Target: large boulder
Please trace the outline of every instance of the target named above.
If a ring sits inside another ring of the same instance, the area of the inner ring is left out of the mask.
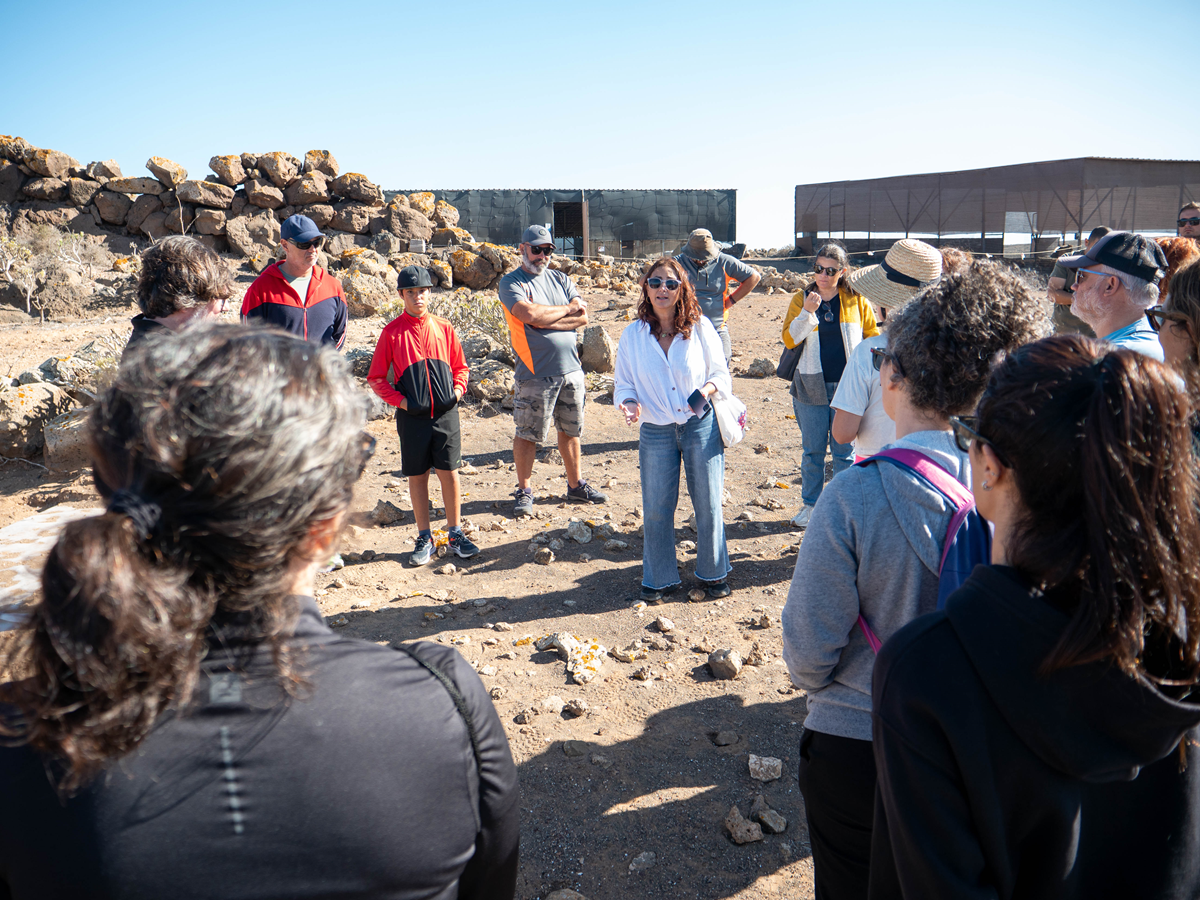
[[[231,250],[246,258],[253,258],[264,253],[272,255],[280,241],[280,225],[273,215],[268,212],[263,212],[253,216],[241,216],[226,220],[226,234]]]
[[[330,185],[330,189],[334,195],[353,201],[357,201],[373,207],[380,207],[384,206],[382,190],[363,175],[359,173],[346,173],[334,179]]]
[[[366,235],[355,234],[330,230],[326,232],[325,250],[330,257],[336,258],[347,250],[365,247],[369,244],[370,238]]]
[[[579,354],[581,363],[585,372],[607,373],[614,370],[616,350],[615,344],[601,325],[594,324],[586,327],[583,332],[583,339]]]
[[[327,176],[319,171],[311,171],[291,183],[284,191],[284,197],[289,205],[300,206],[318,203],[327,203],[330,199]]]
[[[160,209],[146,215],[136,230],[153,240],[158,240],[172,233],[166,226],[166,213]]]
[[[319,229],[324,229],[332,222],[335,215],[334,209],[331,204],[323,203],[317,203],[301,208],[298,212],[312,219]]]
[[[94,200],[95,205],[103,221],[109,224],[116,225],[123,225],[133,204],[133,199],[124,193],[119,193],[105,189],[98,192]]]
[[[456,227],[436,228],[433,233],[432,242],[433,246],[442,247],[474,243],[472,235],[464,229]]]
[[[44,428],[47,421],[77,406],[75,401],[61,388],[45,383],[32,383],[0,390],[0,456],[24,458],[31,458],[41,451],[44,445]]]
[[[490,359],[471,361],[468,388],[473,397],[485,402],[500,402],[504,408],[513,408],[513,392],[515,385],[515,375],[513,370],[501,362]]]
[[[179,203],[173,205],[166,209],[165,225],[168,231],[173,234],[185,234],[193,222],[196,208],[190,204]]]
[[[450,290],[454,287],[453,271],[449,263],[441,259],[431,257],[426,265],[436,285],[443,289]]]
[[[408,205],[397,203],[394,199],[383,211],[383,227],[403,241],[415,239],[430,241],[433,235],[433,224],[424,214]]]
[[[297,177],[299,167],[298,162],[292,155],[281,151],[276,151],[258,156],[258,168],[276,187],[282,189]]]
[[[59,179],[67,177],[69,169],[79,166],[79,162],[65,153],[49,149],[35,149],[31,152],[27,152],[22,162],[34,172],[42,176]]]
[[[372,207],[362,203],[344,203],[335,206],[335,215],[330,225],[331,229],[356,234],[365,234],[369,232],[371,220],[375,211]]]
[[[494,244],[485,242],[477,245],[474,250],[489,262],[498,275],[502,276],[520,265],[520,257],[510,249]]]
[[[92,464],[88,446],[88,429],[89,409],[76,409],[55,417],[45,424],[43,431],[44,443],[44,463],[49,470],[56,472],[67,472],[85,468]]]
[[[126,215],[124,223],[126,228],[133,233],[139,231],[150,214],[163,211],[163,207],[160,197],[144,193],[136,198]]]
[[[304,172],[319,172],[325,175],[330,179],[338,178],[340,168],[336,159],[328,150],[310,150],[305,154],[304,167]]]
[[[343,275],[341,279],[349,315],[353,317],[368,317],[377,315],[382,307],[396,300],[397,296],[382,280],[362,271],[352,271]]]
[[[176,197],[183,202],[216,209],[228,209],[231,205],[235,192],[233,188],[219,183],[204,181],[184,181],[180,182],[176,189]]]
[[[497,277],[496,271],[486,259],[481,256],[463,248],[459,247],[450,253],[449,261],[453,271],[455,282],[476,290],[481,290],[489,286]]]
[[[68,195],[69,202],[74,206],[81,208],[86,207],[93,199],[102,186],[99,182],[93,180],[80,178],[70,178],[67,183]]]
[[[245,184],[247,201],[252,205],[264,209],[275,209],[284,205],[284,198],[282,190],[270,181],[262,178],[252,178],[247,180]]]
[[[21,190],[27,178],[18,165],[7,160],[0,160],[0,203],[15,203],[23,196]]]
[[[68,198],[68,188],[66,183],[58,178],[52,177],[33,178],[25,183],[22,189],[24,195],[32,199],[53,202],[60,202]]]
[[[415,192],[408,195],[408,205],[422,213],[426,217],[432,219],[436,209],[436,200],[435,195],[431,192]]]
[[[437,200],[435,206],[432,217],[434,224],[439,228],[450,228],[458,225],[460,216],[458,210],[448,203],[442,200]]]
[[[118,178],[122,177],[122,172],[117,162],[110,158],[109,160],[89,163],[85,170],[88,177],[93,179],[102,178]]]
[[[146,164],[146,168],[160,181],[168,188],[172,189],[177,188],[187,179],[187,170],[177,163],[165,158],[155,156],[150,158]]]
[[[162,194],[167,189],[157,179],[144,177],[122,177],[109,180],[104,186],[108,191],[129,194]]]
[[[218,180],[223,184],[230,187],[235,187],[243,182],[247,176],[240,155],[219,155],[210,158],[208,166],[215,174]]]
[[[197,234],[206,235],[221,235],[225,234],[227,220],[225,211],[203,207],[196,210],[195,217],[193,221],[193,229]]]

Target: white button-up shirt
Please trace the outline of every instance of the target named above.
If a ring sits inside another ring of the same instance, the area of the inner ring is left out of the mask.
[[[640,403],[642,420],[655,425],[683,424],[694,415],[687,401],[691,393],[711,381],[720,391],[730,395],[732,385],[722,346],[714,326],[706,317],[702,316],[693,326],[690,340],[674,335],[669,351],[665,353],[646,322],[639,320],[628,325],[620,337],[616,360],[614,404],[632,401]]]

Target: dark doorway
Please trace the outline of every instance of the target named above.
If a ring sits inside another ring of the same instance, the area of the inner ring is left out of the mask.
[[[588,252],[587,201],[579,202],[555,202],[553,210],[554,214],[553,231],[557,252],[576,258],[585,257]]]

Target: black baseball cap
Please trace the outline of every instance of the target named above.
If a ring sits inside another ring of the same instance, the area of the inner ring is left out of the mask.
[[[1103,265],[1149,282],[1156,282],[1169,267],[1165,253],[1158,243],[1139,234],[1123,231],[1115,231],[1103,236],[1086,253],[1058,258],[1058,263],[1066,268],[1076,269],[1095,264]]]
[[[405,267],[399,272],[398,285],[398,290],[432,288],[433,284],[428,270],[424,267],[414,265]]]

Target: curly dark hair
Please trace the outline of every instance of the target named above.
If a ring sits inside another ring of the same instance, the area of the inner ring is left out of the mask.
[[[653,336],[657,339],[661,334],[661,325],[649,297],[646,281],[657,269],[668,268],[681,283],[676,303],[675,330],[685,339],[690,339],[692,327],[702,315],[692,284],[681,264],[671,256],[664,256],[655,261],[646,271],[639,282],[642,294],[637,313],[637,318],[647,323]]]
[[[18,636],[20,668],[32,674],[18,694],[9,698],[22,713],[18,726],[3,729],[61,765],[60,790],[70,794],[111,761],[135,749],[161,715],[188,704],[210,636],[234,629],[244,641],[270,645],[282,688],[293,692],[304,683],[290,639],[299,607],[287,591],[294,563],[311,555],[311,531],[317,523],[342,521],[373,442],[364,437],[365,402],[339,354],[274,330],[213,323],[147,343],[126,358],[113,385],[92,405],[89,426],[95,482],[110,511],[67,524],[44,565],[42,597]]]
[[[234,287],[230,271],[219,255],[194,238],[175,234],[162,239],[141,255],[142,267],[137,290],[138,305],[148,318],[164,318],[180,310],[203,306],[213,300],[225,300],[232,296]]]
[[[910,401],[919,409],[945,417],[971,411],[983,390],[992,365],[1011,350],[1049,334],[1052,324],[1043,304],[1017,275],[999,264],[985,260],[974,260],[969,266],[950,273],[920,292],[908,305],[892,314],[887,321],[888,349],[899,362],[899,372],[893,370],[893,379],[903,377]]]

